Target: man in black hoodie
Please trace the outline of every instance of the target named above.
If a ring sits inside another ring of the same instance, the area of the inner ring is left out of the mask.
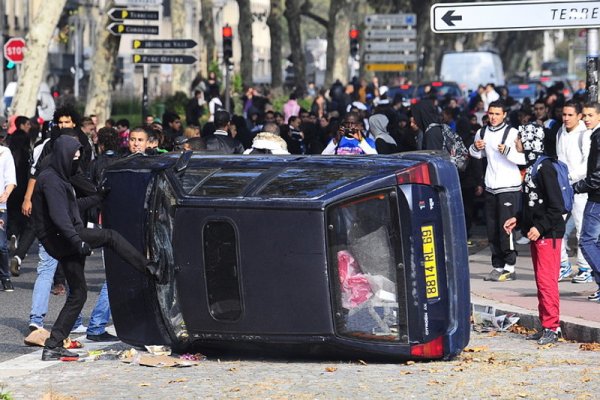
[[[538,308],[542,330],[527,336],[527,340],[536,340],[539,345],[544,345],[557,342],[560,333],[558,274],[560,269],[561,247],[562,238],[565,231],[565,222],[562,216],[564,212],[564,205],[556,171],[552,164],[553,160],[547,159],[542,161],[536,171],[532,170],[536,161],[544,152],[544,129],[539,125],[533,124],[519,126],[519,138],[516,143],[517,151],[525,153],[527,170],[522,187],[522,211],[515,217],[509,218],[504,224],[505,231],[509,236],[519,220],[522,234],[529,239],[539,303]]]
[[[149,261],[117,232],[109,229],[91,229],[85,228],[80,216],[79,208],[85,209],[102,201],[102,194],[76,199],[74,189],[68,179],[77,172],[81,146],[78,140],[69,136],[62,136],[56,139],[49,165],[38,176],[33,195],[33,224],[38,238],[48,253],[63,265],[70,292],[45,344],[42,360],[57,360],[63,357],[79,357],[76,353],[71,352],[63,347],[63,341],[69,334],[87,298],[87,287],[84,274],[85,258],[91,254],[91,249],[103,246],[107,246],[140,272],[149,274],[160,280],[157,264]]]

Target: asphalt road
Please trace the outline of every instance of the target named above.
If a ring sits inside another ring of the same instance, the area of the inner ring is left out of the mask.
[[[15,289],[13,293],[0,291],[0,306],[2,310],[0,314],[0,361],[4,361],[38,349],[24,345],[23,340],[29,333],[28,325],[33,287],[37,275],[36,270],[38,259],[36,242],[31,248],[29,253],[22,265],[20,277],[11,277]],[[96,250],[86,263],[86,276],[89,289],[88,299],[84,308],[84,325],[86,325],[104,280],[104,273],[100,252]],[[45,322],[45,328],[49,330],[63,305],[67,297],[50,295],[49,310]]]

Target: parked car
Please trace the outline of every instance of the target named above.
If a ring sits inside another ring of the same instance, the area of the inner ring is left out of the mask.
[[[539,92],[536,84],[531,83],[527,84],[508,84],[507,88],[509,96],[520,103],[524,103],[523,102],[525,98],[529,98],[532,104],[539,96]]]
[[[574,90],[569,80],[563,77],[559,76],[542,76],[538,78],[530,80],[530,83],[540,85],[544,90],[553,87],[559,86],[562,92],[566,99],[570,99],[574,94]]]
[[[404,84],[402,85],[389,87],[387,95],[389,99],[394,100],[397,96],[401,96],[404,106],[408,107],[416,102],[415,95],[415,86],[408,84]]]
[[[440,153],[411,153],[388,156],[215,156],[189,153],[151,157],[135,156],[112,166],[106,174],[110,188],[103,213],[105,226],[117,230],[141,250],[158,260],[167,277],[164,284],[158,284],[127,265],[108,250],[104,253],[112,314],[119,339],[132,345],[165,344],[179,351],[201,351],[208,354],[249,352],[262,355],[267,354],[392,360],[452,358],[461,352],[469,341],[470,313],[468,258],[462,201],[456,168]]]
[[[455,99],[462,110],[466,105],[465,95],[464,93],[456,82],[442,81],[434,81],[418,85],[415,91],[414,97],[419,100],[426,98],[432,94],[434,94],[440,105],[444,104],[450,98]]]

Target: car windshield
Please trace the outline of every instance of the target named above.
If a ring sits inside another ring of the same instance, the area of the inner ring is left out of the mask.
[[[461,97],[462,93],[458,87],[453,85],[444,85],[446,84],[436,85],[432,84],[430,85],[420,85],[417,90],[417,97],[422,98],[427,95],[426,88],[430,88],[431,92],[435,93],[438,99],[446,97],[448,95],[451,97]]]

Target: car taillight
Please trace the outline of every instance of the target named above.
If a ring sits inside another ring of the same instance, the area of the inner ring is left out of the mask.
[[[410,88],[410,85],[408,85],[404,84],[406,85],[402,85],[399,87],[403,90],[406,90]]]
[[[443,336],[441,336],[431,341],[423,344],[415,345],[411,346],[411,356],[417,357],[430,358],[440,358],[444,355]]]
[[[428,164],[426,162],[422,162],[422,163],[406,169],[400,172],[396,173],[397,183],[400,184],[423,184],[430,185],[431,183]]]
[[[432,81],[431,86],[436,87],[440,87],[444,84],[441,82],[439,82],[435,81],[437,82],[433,82]]]
[[[529,89],[529,85],[525,84],[520,84],[522,85],[518,85],[518,88],[522,90],[524,90]]]

